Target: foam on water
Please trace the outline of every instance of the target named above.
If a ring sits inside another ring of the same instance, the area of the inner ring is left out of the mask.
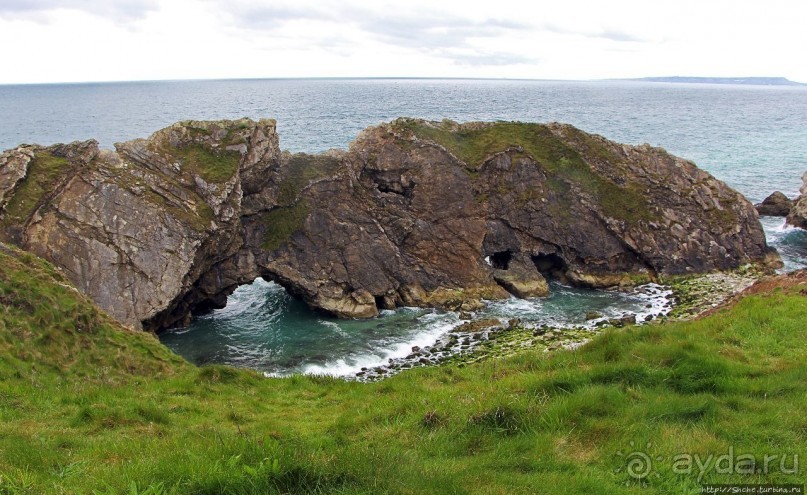
[[[253,284],[239,288],[230,298],[226,307],[196,319],[190,328],[161,336],[164,343],[192,361],[199,363],[222,362],[262,370],[268,376],[285,376],[298,373],[351,377],[366,369],[383,367],[392,362],[401,362],[411,355],[413,348],[426,349],[447,341],[453,329],[462,323],[457,313],[414,308],[383,311],[379,317],[368,320],[339,320],[311,311],[276,284],[259,279]],[[571,288],[552,282],[550,298],[514,299],[488,302],[485,309],[476,313],[476,318],[495,318],[504,322],[512,318],[518,318],[528,325],[547,325],[559,328],[578,327],[592,328],[600,321],[635,314],[639,323],[651,315],[655,317],[666,313],[670,307],[668,289],[651,284],[628,291],[600,291]],[[602,316],[587,320],[586,311],[598,311]]]
[[[765,231],[768,244],[776,249],[779,253],[784,264],[783,268],[779,271],[785,272],[807,268],[807,231],[787,225],[784,218],[777,217],[761,216],[760,220]]]
[[[404,358],[412,352],[412,348],[417,347],[423,348],[433,345],[441,337],[449,333],[459,323],[455,313],[447,313],[438,318],[434,318],[426,324],[422,331],[415,333],[410,339],[400,342],[391,343],[388,347],[379,348],[369,353],[354,355],[344,358],[339,358],[321,365],[308,365],[301,371],[305,374],[327,375],[342,377],[354,376],[359,371],[386,365],[393,360]]]
[[[546,298],[524,299],[512,298],[502,301],[491,301],[483,314],[495,317],[506,318],[519,318],[525,321],[561,328],[582,327],[594,328],[597,323],[630,315],[636,315],[637,321],[643,321],[649,317],[653,318],[667,314],[672,307],[669,298],[672,294],[671,289],[655,284],[647,284],[628,291],[579,289],[552,282],[550,286],[550,296]],[[593,312],[602,315],[595,318],[588,318],[587,314]]]

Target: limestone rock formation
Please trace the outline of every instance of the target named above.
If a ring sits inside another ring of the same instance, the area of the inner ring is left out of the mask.
[[[3,236],[62,268],[74,284],[120,321],[135,327],[160,315],[175,304],[180,297],[200,290],[194,286],[217,263],[231,258],[241,246],[240,217],[244,182],[257,177],[264,181],[264,172],[251,172],[257,167],[271,167],[279,157],[274,121],[243,121],[216,123],[186,121],[155,133],[149,140],[137,140],[117,145],[117,152],[101,151],[95,141],[47,147],[27,146],[5,152],[0,159],[4,178],[9,164],[24,164],[24,179],[0,185],[7,197],[2,216]],[[176,320],[160,320],[159,326],[171,326]]]
[[[795,200],[787,217],[787,224],[804,229],[807,229],[807,172],[805,172],[802,177],[803,184],[800,189],[800,196]]]
[[[280,153],[274,120],[178,123],[145,139],[118,144],[116,152],[100,150],[94,141],[47,147],[23,146],[0,154],[0,220],[3,236],[60,266],[70,279],[104,308],[126,324],[158,330],[186,322],[192,313],[222,306],[233,289],[260,276],[276,281],[312,306],[342,317],[372,317],[381,309],[406,305],[431,306],[467,311],[480,307],[482,299],[547,295],[547,277],[591,287],[627,285],[656,279],[660,275],[704,272],[733,268],[748,262],[765,262],[771,256],[754,207],[735,191],[692,164],[655,147],[621,145],[561,124],[429,122],[404,118],[363,131],[347,150],[315,155]]]
[[[764,199],[762,203],[755,205],[757,212],[761,215],[782,217],[786,217],[790,213],[793,203],[789,198],[779,191],[776,191]]]

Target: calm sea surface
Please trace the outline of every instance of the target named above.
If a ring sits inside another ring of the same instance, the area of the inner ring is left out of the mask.
[[[776,189],[792,197],[798,194],[802,173],[807,171],[807,88],[642,83],[638,82],[570,82],[459,80],[259,80],[0,86],[0,150],[24,143],[48,144],[95,138],[107,149],[121,141],[145,136],[180,119],[276,118],[283,150],[317,152],[332,148],[345,148],[362,128],[402,116],[464,121],[481,120],[560,121],[626,144],[650,143],[692,160],[757,203]],[[163,336],[164,343],[194,362],[225,362],[275,373],[310,372],[345,374],[406,354],[412,345],[428,345],[458,322],[455,314],[418,310],[400,310],[369,321],[337,321],[314,314],[276,285],[260,280],[235,292],[226,308],[197,319],[190,328]],[[497,302],[487,310],[491,315],[567,324],[579,323],[586,310],[595,309],[615,315],[661,304],[646,295],[574,290],[557,286],[549,300]],[[782,219],[762,219],[770,242],[782,252],[788,269],[807,266],[807,234],[783,227]]]

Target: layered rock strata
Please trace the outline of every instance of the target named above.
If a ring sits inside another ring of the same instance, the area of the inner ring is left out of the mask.
[[[116,144],[116,151],[100,150],[96,141],[50,146],[21,146],[0,155],[0,217],[3,237],[59,265],[77,286],[125,324],[159,330],[187,322],[191,314],[222,306],[233,289],[260,276],[276,281],[315,308],[343,317],[372,317],[382,309],[404,306],[431,306],[463,310],[479,308],[482,299],[546,296],[548,278],[594,287],[629,285],[668,275],[717,271],[772,258],[755,209],[744,197],[693,164],[652,146],[625,146],[562,124],[428,122],[404,118],[363,131],[347,150],[315,155],[281,153],[274,121],[180,122],[145,139]]]

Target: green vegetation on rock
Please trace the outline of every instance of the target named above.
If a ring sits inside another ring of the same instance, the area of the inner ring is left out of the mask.
[[[305,201],[299,201],[291,206],[285,207],[277,207],[265,213],[261,214],[261,221],[266,228],[262,245],[263,248],[269,251],[273,251],[279,248],[287,242],[295,232],[301,229],[305,220],[310,212],[308,205]]]
[[[214,150],[206,146],[195,143],[173,150],[173,153],[179,157],[182,161],[183,166],[192,173],[197,174],[208,183],[222,183],[232,178],[238,169],[241,157],[240,153],[236,151],[218,150]]]
[[[577,184],[583,191],[591,194],[602,206],[605,213],[615,218],[623,218],[630,222],[652,219],[652,212],[646,199],[637,188],[631,185],[619,186],[591,169],[579,152],[554,133],[546,125],[530,123],[509,122],[458,124],[447,120],[437,124],[410,119],[398,119],[391,124],[399,132],[410,132],[418,138],[433,141],[442,146],[466,164],[470,173],[476,174],[487,159],[496,153],[511,149],[528,154],[545,168],[550,175],[549,184],[562,196],[573,193],[567,183]],[[593,154],[598,153],[602,158],[616,164],[616,157],[608,149],[587,141],[587,149]]]
[[[289,205],[295,201],[303,189],[310,181],[333,174],[339,168],[339,159],[325,155],[311,155],[302,153],[285,156],[283,179],[280,185],[278,196],[278,202],[282,205]]]
[[[7,225],[24,223],[53,191],[54,187],[58,182],[70,169],[66,158],[55,156],[47,151],[36,151],[35,157],[29,167],[27,176],[17,188],[5,209],[5,217],[3,223]]]
[[[803,483],[803,474],[794,473],[794,456],[807,457],[806,303],[807,281],[762,292],[702,320],[608,330],[576,351],[547,353],[523,350],[506,359],[490,359],[462,367],[451,365],[415,369],[372,384],[310,376],[268,380],[254,372],[219,366],[196,368],[173,356],[151,335],[124,330],[82,297],[48,263],[14,249],[0,246],[0,492],[4,494],[78,493],[179,494],[352,493],[373,494],[456,493],[639,494],[700,493],[701,483]],[[753,455],[760,471],[747,474],[715,467],[717,456]],[[634,452],[644,453],[653,464],[646,478],[634,479],[626,469]],[[680,454],[712,459],[709,467],[682,472],[672,460]],[[764,472],[765,456],[778,456]]]

